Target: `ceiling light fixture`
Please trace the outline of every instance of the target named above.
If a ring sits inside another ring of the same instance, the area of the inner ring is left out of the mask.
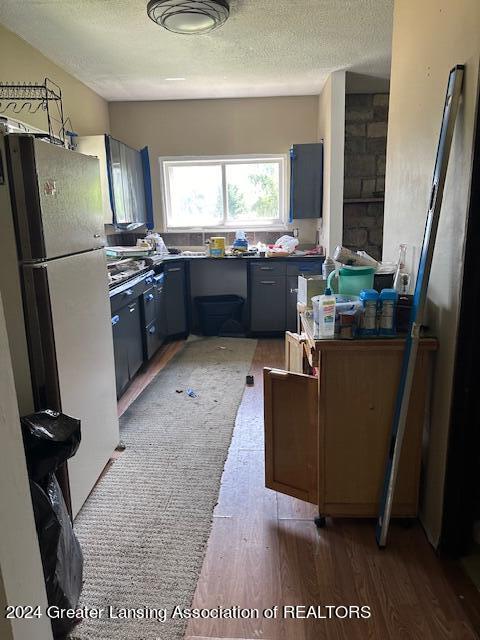
[[[229,16],[229,2],[225,0],[149,0],[147,7],[147,14],[153,21],[168,30],[175,33],[193,35],[207,33],[224,24]]]

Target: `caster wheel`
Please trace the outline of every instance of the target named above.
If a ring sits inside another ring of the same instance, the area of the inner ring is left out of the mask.
[[[322,516],[319,516],[314,519],[315,524],[317,527],[318,528],[322,528],[326,527],[326,518]]]

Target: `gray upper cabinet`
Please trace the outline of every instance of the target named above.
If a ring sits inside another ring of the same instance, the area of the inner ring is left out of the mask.
[[[322,217],[323,192],[323,143],[313,143],[309,144],[294,144],[290,152],[291,166],[290,189],[290,219],[305,219]]]
[[[103,223],[122,225],[147,222],[147,194],[150,198],[151,194],[146,191],[141,151],[136,150],[108,135],[95,135],[93,136],[82,136],[77,139],[77,148],[80,153],[97,157],[100,164],[100,178],[103,219]]]
[[[107,135],[106,140],[110,188],[111,195],[114,207],[114,218],[116,224],[146,223],[147,219],[145,190],[143,168],[140,152]]]

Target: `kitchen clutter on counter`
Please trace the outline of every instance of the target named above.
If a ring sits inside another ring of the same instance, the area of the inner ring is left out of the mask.
[[[408,294],[410,279],[406,266],[406,245],[400,245],[397,264],[379,263],[364,252],[354,252],[342,246],[337,247],[332,258],[327,257],[323,266],[322,276],[299,277],[298,292],[298,310],[313,315],[315,338],[324,339],[329,338],[348,339],[379,336],[390,337],[407,332],[412,301],[412,296]]]

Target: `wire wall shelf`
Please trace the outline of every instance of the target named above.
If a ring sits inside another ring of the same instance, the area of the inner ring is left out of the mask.
[[[31,83],[0,82],[0,115],[8,111],[16,115],[23,113],[34,114],[44,111],[46,117],[47,131],[50,142],[58,144],[65,145],[67,132],[66,125],[71,122],[64,118],[62,95],[61,88],[49,78],[45,78],[43,84]]]

